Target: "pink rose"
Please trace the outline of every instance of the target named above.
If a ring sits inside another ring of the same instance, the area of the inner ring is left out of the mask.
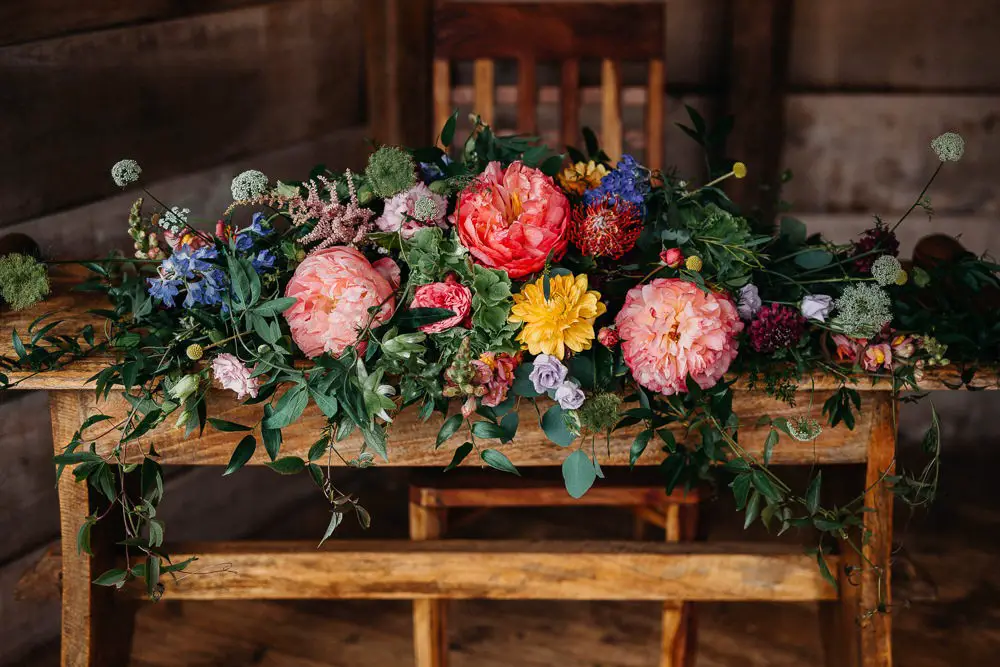
[[[892,362],[892,352],[889,343],[882,343],[870,346],[865,351],[862,360],[862,365],[865,370],[869,372],[875,372],[882,368],[887,370],[891,370]]]
[[[618,344],[620,339],[616,330],[612,325],[611,327],[602,327],[599,331],[597,337],[600,344],[606,347],[610,348]]]
[[[542,269],[550,252],[557,261],[564,255],[567,246],[570,208],[568,199],[555,185],[552,179],[536,169],[525,166],[522,162],[514,162],[504,170],[498,162],[491,162],[477,181],[462,192],[452,219],[462,243],[479,263],[487,267],[505,270],[511,278],[519,278]]]
[[[297,268],[286,289],[286,296],[296,298],[297,302],[284,312],[295,344],[309,357],[315,357],[325,352],[338,356],[346,348],[356,343],[360,331],[370,324],[374,327],[386,322],[395,310],[394,290],[399,286],[399,267],[387,257],[371,264],[359,250],[345,246],[336,246],[312,253]],[[381,307],[373,321],[367,309]]]
[[[256,398],[258,394],[259,384],[259,378],[251,377],[252,371],[234,355],[227,353],[219,354],[213,361],[211,367],[214,379],[220,383],[223,388],[235,392],[239,400],[243,400],[249,397]]]
[[[426,284],[416,288],[411,305],[412,308],[443,308],[453,311],[455,315],[433,323],[420,326],[419,330],[425,333],[440,333],[460,324],[470,314],[472,295],[470,289],[459,282],[452,276],[448,276],[445,282],[439,282]]]
[[[670,248],[662,251],[660,254],[660,260],[666,265],[671,268],[677,268],[685,260],[682,251],[678,248]]]

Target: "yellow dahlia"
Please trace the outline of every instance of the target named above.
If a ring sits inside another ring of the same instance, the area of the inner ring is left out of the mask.
[[[592,160],[586,163],[578,162],[571,166],[564,169],[558,176],[560,186],[568,193],[577,196],[582,196],[588,190],[599,186],[603,177],[609,173],[604,165]]]
[[[525,324],[517,338],[531,354],[549,354],[563,360],[567,348],[577,353],[590,348],[595,337],[594,322],[597,317],[606,312],[606,306],[600,302],[600,292],[588,289],[588,279],[586,275],[558,275],[549,277],[549,299],[544,297],[544,277],[524,285],[519,294],[513,296],[515,304],[511,309],[510,322]]]

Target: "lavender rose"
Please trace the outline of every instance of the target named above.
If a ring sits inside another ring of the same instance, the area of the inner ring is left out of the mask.
[[[563,410],[574,410],[580,408],[585,400],[585,395],[578,384],[572,380],[568,380],[559,385],[555,391],[554,398]]]
[[[533,369],[529,375],[535,391],[540,394],[557,389],[566,379],[568,370],[556,356],[545,354],[538,354],[533,363]]]
[[[751,283],[742,287],[739,292],[737,310],[740,316],[744,320],[751,320],[761,308],[762,304],[757,287]]]
[[[832,310],[833,306],[833,297],[828,295],[820,294],[815,295],[808,295],[803,298],[800,305],[800,311],[803,317],[807,319],[825,322]]]

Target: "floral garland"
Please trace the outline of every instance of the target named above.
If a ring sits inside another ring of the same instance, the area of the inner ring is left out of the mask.
[[[978,305],[984,293],[998,289],[997,265],[968,254],[906,271],[899,261],[895,229],[918,207],[932,214],[926,190],[894,226],[877,222],[853,244],[831,244],[786,217],[778,234],[759,234],[717,185],[747,175],[743,163],[708,164],[707,184],[695,189],[673,174],[649,170],[627,155],[613,165],[587,130],[585,150],[557,156],[530,137],[500,137],[475,117],[475,129],[454,161],[442,148],[378,148],[363,173],[335,173],[319,167],[306,182],[273,184],[261,171],[242,172],[232,183],[233,204],[211,234],[191,226],[189,210],[160,204],[147,216],[142,197],[133,205],[127,222],[135,257],[84,263],[94,277],[81,287],[107,294],[106,341],[97,342],[91,326],[72,336],[53,336],[41,318],[13,338],[18,359],[2,359],[3,370],[45,372],[95,352],[115,352],[116,361],[93,378],[100,397],[120,389],[131,407],[112,453],[102,456],[83,432],[110,415],[91,416],[55,460],[124,511],[128,547],[145,561],[101,576],[98,583],[118,586],[143,577],[155,597],[162,573],[184,569],[162,550],[164,527],[155,514],[164,483],[155,451],[142,448],[142,436],[168,420],[191,435],[208,427],[236,434],[227,476],[241,468],[262,443],[277,473],[308,472],[333,510],[325,541],[351,510],[366,527],[370,518],[357,499],[338,491],[330,477],[330,460],[365,468],[388,456],[390,425],[398,411],[413,405],[422,420],[442,419],[435,446],[441,447],[463,432],[449,469],[474,453],[489,467],[517,474],[514,464],[487,441],[516,439],[519,402],[534,402],[544,434],[556,445],[570,450],[562,469],[568,493],[579,498],[602,476],[595,443],[602,438],[610,452],[614,430],[642,424],[629,449],[633,465],[648,449],[659,449],[667,490],[726,478],[749,525],[758,519],[782,532],[793,526],[817,529],[819,564],[833,539],[859,539],[863,496],[840,507],[823,508],[819,473],[801,493],[790,488],[768,465],[780,431],[799,441],[815,441],[825,424],[852,427],[861,404],[856,382],[889,378],[897,391],[916,388],[926,366],[993,361],[1000,346],[1000,317]],[[769,428],[762,457],[750,456],[739,444],[732,385],[735,375],[795,406],[799,379],[814,372],[836,377],[841,386],[817,416],[809,405],[795,419],[764,419]],[[45,265],[29,255],[0,257],[1,296],[15,310],[32,305],[49,293]],[[931,462],[914,475],[901,472],[888,478],[899,497],[918,505],[933,498],[940,448],[936,414],[924,445]],[[328,421],[306,458],[281,455],[282,431],[298,419],[313,401]],[[213,383],[262,409],[255,425],[211,418],[207,395]],[[931,143],[942,164],[960,159],[964,148],[961,137],[949,132]],[[138,163],[123,159],[112,168],[113,181],[126,188],[141,178]],[[339,455],[338,443],[357,430],[365,440],[361,455],[349,462]],[[712,134],[694,111],[687,133],[706,147]],[[94,515],[80,535],[81,548],[89,551],[89,527],[106,514]],[[457,119],[451,117],[439,142],[451,146]],[[123,478],[140,476],[138,496]]]

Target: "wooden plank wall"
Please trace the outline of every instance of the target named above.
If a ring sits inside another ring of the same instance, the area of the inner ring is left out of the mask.
[[[360,0],[91,0],[14,0],[0,4],[0,235],[14,230],[34,236],[48,257],[93,257],[114,246],[127,248],[124,226],[133,195],[120,193],[109,178],[109,166],[124,156],[140,160],[146,186],[164,202],[190,208],[193,216],[210,224],[230,201],[229,182],[240,170],[257,167],[275,179],[296,179],[320,162],[335,167],[363,165],[365,127]],[[57,602],[13,599],[16,580],[59,534],[46,394],[6,395],[0,402],[0,602],[0,665],[17,664],[36,645],[53,640],[60,627]],[[176,471],[168,482],[173,498],[164,511],[177,515],[172,530],[209,537],[220,530],[244,535],[314,492],[306,484],[286,484],[255,471],[232,484],[218,484],[218,470]],[[239,518],[228,512],[236,504],[249,508]]]

